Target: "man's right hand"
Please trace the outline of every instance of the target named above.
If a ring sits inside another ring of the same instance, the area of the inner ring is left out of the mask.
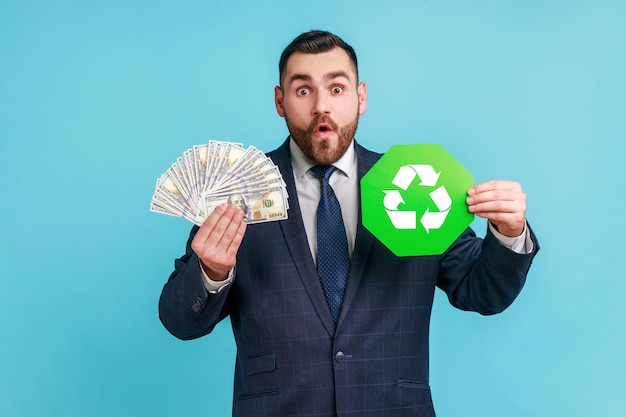
[[[243,220],[244,212],[232,204],[222,204],[211,213],[199,229],[191,243],[191,247],[199,258],[204,271],[212,281],[222,281],[226,279],[230,270],[236,265],[236,255],[244,236],[247,224]]]

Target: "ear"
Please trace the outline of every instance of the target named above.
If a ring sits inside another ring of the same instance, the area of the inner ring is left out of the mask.
[[[366,86],[364,82],[360,82],[357,88],[358,99],[359,105],[359,115],[361,115],[365,113],[367,105],[367,90]]]
[[[275,104],[277,112],[281,117],[285,117],[285,114],[283,104],[283,93],[281,87],[277,86],[275,86],[274,90],[275,100]]]

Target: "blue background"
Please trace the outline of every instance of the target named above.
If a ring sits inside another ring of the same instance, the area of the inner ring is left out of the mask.
[[[53,2],[0,0],[0,416],[225,416],[230,410],[234,346],[227,321],[210,336],[190,342],[179,341],[164,331],[157,317],[157,299],[177,257],[183,253],[190,223],[147,211],[156,178],[187,148],[211,139],[238,141],[270,151],[284,140],[288,131],[272,105],[278,58],[284,46],[302,31],[318,27],[336,32],[355,47],[369,92],[368,110],[359,123],[358,141],[376,151],[385,151],[391,144],[438,142],[464,163],[478,181],[496,178],[520,180],[528,196],[528,216],[543,246],[519,299],[502,315],[487,317],[454,310],[439,291],[433,312],[431,378],[436,409],[439,416],[626,416],[626,347],[623,258],[625,190],[623,144],[626,134],[626,1],[584,1],[341,1],[291,2],[272,0]],[[484,235],[485,223],[478,219],[473,226]]]

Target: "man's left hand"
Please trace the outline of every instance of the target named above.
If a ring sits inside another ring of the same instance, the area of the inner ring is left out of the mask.
[[[517,237],[523,232],[525,225],[526,201],[526,195],[518,182],[513,181],[495,180],[489,181],[477,184],[468,190],[467,202],[469,211],[480,217],[488,219],[497,229],[502,234],[509,237]]]

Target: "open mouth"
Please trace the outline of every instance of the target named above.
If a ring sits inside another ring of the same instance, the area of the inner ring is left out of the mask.
[[[317,117],[316,119],[312,120],[307,130],[309,134],[313,134],[318,135],[321,137],[325,137],[333,132],[338,131],[338,125],[328,116],[321,117]]]
[[[316,131],[320,133],[331,132],[332,130],[332,129],[329,125],[325,124],[320,124],[319,126],[318,124]]]

